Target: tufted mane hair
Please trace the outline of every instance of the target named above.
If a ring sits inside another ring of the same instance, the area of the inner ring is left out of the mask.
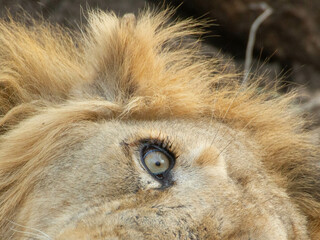
[[[135,18],[131,13],[121,18],[112,13],[96,11],[89,13],[88,25],[80,31],[70,31],[43,21],[28,20],[29,24],[9,18],[0,22],[0,225],[0,229],[4,229],[7,220],[11,218],[15,208],[23,203],[23,199],[36,181],[37,175],[32,171],[41,171],[41,166],[50,160],[37,160],[36,155],[39,151],[39,139],[42,139],[41,146],[51,145],[57,135],[49,135],[55,128],[56,133],[63,132],[68,124],[84,121],[97,121],[101,119],[142,120],[171,119],[187,119],[191,121],[202,119],[224,123],[239,130],[249,132],[261,146],[263,163],[281,186],[287,189],[288,193],[311,221],[310,228],[320,228],[320,171],[317,149],[312,143],[309,133],[304,129],[305,121],[297,112],[293,104],[294,94],[279,95],[274,88],[261,89],[256,82],[244,87],[239,82],[240,74],[230,73],[225,65],[201,54],[198,36],[202,34],[205,24],[190,19],[178,21],[169,21],[173,14],[171,10],[156,11],[145,10]],[[38,139],[28,139],[28,129],[19,129],[21,124],[36,116],[53,119],[51,125],[38,126]],[[27,152],[16,153],[12,141]],[[44,154],[53,153],[53,147],[48,147]],[[21,131],[19,140],[13,137],[17,131]]]

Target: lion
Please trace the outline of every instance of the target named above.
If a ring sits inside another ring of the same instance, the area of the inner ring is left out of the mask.
[[[273,87],[261,88],[257,80],[245,87],[241,85],[239,73],[231,73],[221,60],[202,55],[199,40],[206,24],[189,19],[171,21],[173,11],[169,9],[156,11],[148,9],[136,16],[130,13],[118,18],[113,12],[91,11],[88,16],[88,24],[78,32],[49,24],[43,20],[14,20],[10,17],[0,22],[0,109],[1,113],[0,160],[0,237],[6,240],[78,240],[141,239],[286,240],[320,240],[320,173],[319,152],[305,127],[308,120],[296,112],[294,93],[279,95]]]

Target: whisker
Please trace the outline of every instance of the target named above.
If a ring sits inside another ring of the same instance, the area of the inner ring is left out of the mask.
[[[221,130],[221,125],[222,127],[223,123],[219,123],[219,126],[217,131],[216,132],[215,136],[211,142],[211,145],[213,145],[215,140],[216,140],[217,137],[220,130]],[[220,141],[218,143],[222,142],[221,141],[227,133],[228,131],[228,127],[224,132],[224,133],[220,135]],[[229,122],[229,125],[231,125],[236,121],[234,120],[233,120]]]
[[[14,225],[22,228],[28,229],[35,232],[36,233],[30,232],[20,231],[16,229],[12,228],[10,229],[12,230],[19,233],[24,233],[40,237],[40,236],[44,237],[48,240],[51,240],[51,237],[45,233],[35,228],[30,227],[19,224],[10,220],[7,221]],[[39,235],[40,234],[42,235]]]
[[[214,137],[213,138],[211,145],[213,145],[216,138],[221,128],[222,124],[222,122],[226,117],[229,112],[230,109],[237,97],[238,97],[240,93],[243,93],[243,89],[241,86],[237,91],[233,98],[228,106],[228,107],[224,114],[219,123],[219,125],[217,129]]]
[[[244,131],[250,124],[257,116],[253,118],[248,122],[247,122],[245,126],[235,134],[234,133],[230,140],[223,149],[219,152],[218,157],[225,151],[236,138],[242,131],[243,133],[243,129]]]
[[[11,235],[8,240],[12,240],[13,238],[15,233],[13,232],[15,231],[12,231]]]
[[[31,232],[16,230],[18,229],[11,228],[11,230],[17,233],[21,233],[25,235],[29,235],[40,239],[51,240],[52,240],[51,238],[47,238],[46,236],[39,234]]]
[[[219,124],[214,136],[212,140],[210,145],[212,146],[213,145],[215,141],[217,136],[218,136],[218,134],[222,125],[222,124],[220,121]]]

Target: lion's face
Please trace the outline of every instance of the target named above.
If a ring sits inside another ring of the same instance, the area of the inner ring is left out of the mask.
[[[282,239],[305,238],[304,229],[300,226],[305,220],[299,215],[292,204],[287,201],[287,196],[283,189],[278,188],[259,163],[259,149],[243,133],[234,131],[223,125],[207,121],[196,123],[181,121],[103,121],[99,123],[85,123],[68,127],[68,150],[59,143],[65,141],[63,136],[57,139],[51,164],[43,168],[39,181],[25,202],[17,221],[26,224],[25,232],[29,229],[37,229],[48,235],[51,239],[66,240],[139,239]],[[44,120],[43,127],[47,124]],[[23,126],[30,129],[31,126]]]
[[[94,12],[89,15],[89,25],[80,33],[74,33],[43,23],[31,27],[9,20],[0,23],[0,239],[23,240],[82,240],[137,239],[291,240],[320,239],[320,184],[319,153],[310,139],[310,134],[304,128],[304,122],[291,105],[292,95],[280,96],[271,90],[258,88],[258,83],[245,88],[238,83],[238,75],[226,72],[227,67],[201,55],[196,42],[184,41],[191,35],[199,34],[198,23],[188,20],[171,23],[169,10],[160,12],[145,11],[137,19],[131,14],[119,19],[112,13]]]

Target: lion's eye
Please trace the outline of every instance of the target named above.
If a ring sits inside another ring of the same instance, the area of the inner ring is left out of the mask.
[[[157,175],[158,174],[164,173],[170,166],[170,161],[167,156],[163,153],[159,151],[155,150],[151,150],[145,154],[144,161],[146,166],[150,171],[152,173]]]
[[[173,167],[174,165],[174,157],[165,149],[159,146],[155,145],[150,145],[146,144],[142,149],[141,155],[141,159],[143,164],[149,172],[151,174],[156,178],[160,180],[165,180],[168,175],[168,174]]]

